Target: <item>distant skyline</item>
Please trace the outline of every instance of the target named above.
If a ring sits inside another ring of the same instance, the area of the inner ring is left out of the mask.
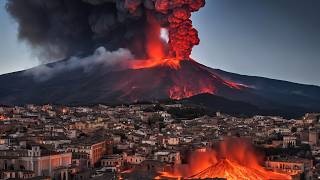
[[[320,2],[316,0],[303,1],[299,0],[263,0],[259,1],[255,0],[207,0],[206,6],[198,12],[193,15],[193,20],[194,26],[198,29],[201,41],[199,46],[195,47],[193,51],[192,57],[199,62],[213,68],[216,68],[235,73],[258,76],[289,81],[306,84],[320,85],[320,73],[319,69],[320,65],[320,23],[319,19],[320,15]],[[2,41],[0,43],[0,74],[8,73],[33,67],[39,64],[36,57],[32,55],[31,51],[28,46],[23,42],[18,42],[17,37],[17,25],[12,18],[10,18],[5,9],[5,0],[0,1],[0,36]]]

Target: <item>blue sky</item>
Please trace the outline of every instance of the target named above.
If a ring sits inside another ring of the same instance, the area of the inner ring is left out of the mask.
[[[0,0],[0,35],[1,39],[0,44],[0,74],[21,70],[32,67],[40,63],[35,59],[37,58],[32,55],[30,50],[25,43],[19,42],[17,39],[17,24],[9,16],[5,10],[5,0]]]
[[[319,34],[320,30],[320,3],[316,0],[303,1],[297,0],[240,0],[207,0],[206,6],[198,12],[193,15],[193,23],[198,30],[201,40],[200,45],[194,48],[192,56],[199,62],[211,67],[242,74],[260,76],[303,83],[320,85],[320,59],[320,38]],[[31,51],[25,43],[17,41],[17,24],[9,16],[5,10],[5,1],[1,0],[0,3],[0,74],[16,71],[32,67],[39,64],[36,57],[32,55]]]

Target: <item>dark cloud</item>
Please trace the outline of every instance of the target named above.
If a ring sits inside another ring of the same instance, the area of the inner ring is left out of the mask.
[[[67,56],[86,55],[92,52],[98,47],[102,46],[111,51],[120,48],[128,48],[137,58],[143,58],[146,54],[145,49],[146,36],[148,29],[148,21],[150,15],[157,19],[160,25],[169,29],[169,42],[170,55],[175,57],[188,58],[191,53],[192,47],[199,43],[198,34],[196,30],[192,27],[192,23],[190,19],[191,13],[200,9],[205,4],[205,0],[99,0],[11,0],[7,2],[7,10],[19,24],[19,39],[27,41],[43,59],[59,59]]]
[[[124,1],[108,0],[21,0],[11,0],[7,2],[7,10],[19,24],[19,39],[27,41],[39,54],[42,58],[57,59],[72,55],[77,55],[90,53],[103,44],[108,50],[114,50],[121,47],[128,48],[138,56],[145,54],[139,51],[144,43],[144,33],[146,24],[144,12],[131,14],[125,7]]]

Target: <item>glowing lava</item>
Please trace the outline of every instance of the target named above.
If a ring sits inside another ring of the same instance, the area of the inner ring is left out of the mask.
[[[165,66],[169,67],[173,69],[179,69],[180,67],[180,60],[176,59],[158,59],[154,58],[156,59],[142,60],[135,60],[131,62],[130,67],[132,69],[137,69],[150,68],[160,66]]]
[[[292,179],[290,175],[282,174],[275,172],[265,170],[259,163],[259,156],[255,153],[250,145],[247,140],[241,139],[227,139],[220,143],[220,147],[215,150],[204,150],[198,151],[193,154],[190,159],[190,164],[186,166],[175,167],[173,172],[162,172],[160,176],[156,177],[159,179],[163,179],[167,178],[172,179],[195,179],[218,178],[225,178],[229,180],[288,180]]]
[[[229,81],[220,78],[203,67],[190,58],[184,60],[177,58],[168,58],[167,52],[162,39],[160,37],[161,26],[157,22],[152,16],[148,16],[149,27],[147,37],[147,53],[148,59],[144,60],[133,60],[125,64],[131,69],[139,70],[148,69],[152,69],[163,68],[165,74],[167,73],[166,77],[168,81],[167,83],[170,84],[170,87],[166,87],[167,94],[169,98],[174,99],[180,99],[190,97],[199,94],[208,93],[213,94],[217,94],[217,88],[221,88],[221,86],[231,88],[237,90],[242,90],[245,86]],[[126,92],[126,94],[130,94],[133,90],[140,89],[141,86],[137,86],[137,84],[132,82],[132,86],[135,88],[129,88]],[[156,74],[152,75],[161,78],[165,77],[162,73],[160,74]],[[154,80],[153,83],[155,85],[160,83],[159,80]],[[120,83],[119,89],[125,89]],[[130,83],[128,78],[126,82]],[[134,97],[133,99],[139,99]]]
[[[161,67],[163,72],[151,73],[155,77],[152,81],[150,77],[132,77],[121,80],[119,85],[117,85],[116,90],[125,90],[124,97],[129,97],[134,100],[140,99],[135,94],[151,94],[162,95],[161,89],[165,89],[166,97],[161,96],[161,98],[181,99],[204,93],[215,94],[219,94],[218,90],[226,89],[241,90],[246,86],[222,79],[196,63],[190,56],[193,46],[198,45],[200,41],[197,30],[192,27],[191,13],[197,11],[206,4],[204,0],[155,0],[155,7],[156,15],[148,10],[146,16],[148,25],[146,31],[145,47],[146,49],[146,59],[136,59],[124,64],[131,69],[145,71],[154,69],[157,72]],[[168,33],[168,42],[161,38],[161,29],[166,29]],[[147,93],[141,93],[137,90],[145,89],[149,90],[151,85],[155,90]],[[144,86],[147,81],[149,87]],[[132,10],[134,10],[136,6],[132,6]],[[168,73],[165,75],[162,73]]]
[[[191,60],[190,56],[192,51],[193,46],[198,45],[200,41],[197,30],[192,26],[192,22],[190,19],[192,12],[195,12],[205,5],[205,0],[155,0],[154,9],[157,15],[151,12],[147,12],[146,16],[147,16],[148,27],[146,31],[146,44],[147,60],[136,60],[130,63],[129,68],[136,69],[149,68],[159,66],[168,66],[175,69],[180,68],[180,61],[185,60]],[[168,42],[160,38],[161,30],[163,28],[167,29],[168,35]],[[130,8],[134,12],[139,3],[130,3],[129,10]]]
[[[133,69],[137,69],[150,68],[160,66],[167,66],[173,69],[179,69],[180,67],[180,63],[181,59],[175,58],[174,57],[168,58],[168,55],[166,47],[167,45],[164,39],[161,39],[161,30],[162,28],[159,23],[152,15],[148,14],[147,17],[148,21],[148,25],[146,37],[146,50],[148,59],[142,60],[134,60],[129,63],[129,68]]]
[[[225,178],[229,180],[268,180],[273,179],[282,180],[291,179],[290,175],[286,175],[274,172],[267,171],[261,167],[251,168],[249,168],[229,159],[222,159],[217,162],[217,163],[202,171],[197,174],[190,177],[190,179],[203,179],[213,177],[218,177]]]
[[[208,93],[211,94],[215,94],[215,87],[209,84],[205,84],[201,82],[200,83],[198,86],[194,86],[190,84],[188,85],[189,84],[177,85],[179,84],[172,86],[169,90],[169,96],[171,99],[175,99],[178,100],[184,98],[191,97],[198,94]]]

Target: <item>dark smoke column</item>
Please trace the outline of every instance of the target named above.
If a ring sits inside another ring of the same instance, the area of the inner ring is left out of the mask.
[[[168,25],[169,37],[169,55],[178,59],[190,59],[191,52],[193,47],[194,46],[199,44],[200,40],[198,36],[198,31],[192,26],[192,22],[190,19],[192,12],[195,12],[205,5],[205,0],[156,0],[155,7],[156,11],[166,15]]]
[[[171,57],[176,57],[179,59],[189,59],[191,52],[193,46],[199,43],[198,33],[193,27],[190,19],[191,13],[199,10],[205,4],[205,0],[8,0],[6,4],[6,9],[17,22],[19,26],[18,31],[19,39],[25,41],[31,45],[40,57],[46,61],[51,60],[58,60],[67,57],[80,55],[82,56],[87,55],[92,52],[98,47],[103,46],[108,50],[116,50],[119,48],[127,48],[134,54],[136,58],[147,58],[147,37],[149,26],[153,24],[148,21],[149,15],[154,16],[150,19],[157,19],[160,25],[168,29],[169,33],[169,44],[161,42],[164,47],[168,46]]]

